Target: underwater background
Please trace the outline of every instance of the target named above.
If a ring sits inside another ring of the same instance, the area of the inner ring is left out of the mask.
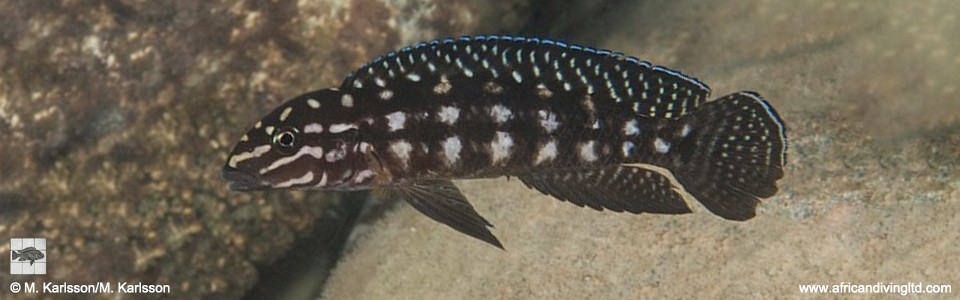
[[[98,298],[486,299],[798,298],[800,284],[883,283],[960,284],[960,96],[960,1],[662,1],[644,0],[552,1],[386,0],[318,1],[34,1],[0,0],[0,235],[0,250],[11,252],[8,238],[47,238],[47,275],[9,275],[7,260],[0,261],[0,297],[49,298],[46,294],[11,294],[6,285],[15,281],[87,283],[124,281],[171,285],[171,295],[91,295]],[[557,201],[506,178],[456,182],[477,210],[493,223],[506,251],[475,241],[425,217],[406,204],[358,193],[288,191],[231,193],[218,175],[232,144],[261,116],[289,98],[310,90],[338,85],[344,76],[375,57],[408,44],[444,37],[493,33],[543,37],[622,52],[689,74],[710,85],[714,97],[742,90],[759,91],[778,111],[788,128],[789,151],[780,193],[761,202],[757,217],[745,222],[725,221],[693,203],[695,213],[677,216],[599,212]],[[900,294],[818,295],[887,298]],[[957,292],[922,297],[955,297]]]

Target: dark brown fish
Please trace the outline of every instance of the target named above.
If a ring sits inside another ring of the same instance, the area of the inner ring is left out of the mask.
[[[42,252],[34,247],[29,247],[19,250],[12,250],[12,259],[20,261],[30,261],[30,265],[34,265],[35,261],[43,259],[45,256]]]
[[[669,69],[617,53],[546,40],[504,36],[479,36],[422,43],[376,59],[347,77],[339,87],[310,92],[289,100],[254,125],[234,148],[222,173],[233,191],[289,188],[340,190],[378,189],[403,199],[428,216],[459,231],[502,248],[501,244],[487,228],[492,225],[477,213],[450,180],[514,176],[533,189],[579,206],[635,213],[681,214],[691,212],[678,190],[685,190],[712,212],[730,220],[752,219],[760,198],[770,197],[777,192],[776,180],[782,178],[787,144],[784,125],[771,105],[754,92],[738,92],[706,103],[710,90],[704,83]],[[669,171],[679,184],[675,186],[667,176],[642,164],[657,166]]]

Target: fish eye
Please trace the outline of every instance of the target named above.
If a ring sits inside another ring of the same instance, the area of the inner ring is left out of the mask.
[[[283,128],[275,133],[273,136],[272,143],[277,146],[282,150],[288,150],[294,148],[297,142],[296,138],[298,132],[293,128]]]

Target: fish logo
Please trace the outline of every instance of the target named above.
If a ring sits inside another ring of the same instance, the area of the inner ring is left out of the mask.
[[[12,259],[20,261],[30,261],[30,265],[34,265],[35,261],[43,259],[45,256],[42,252],[34,247],[28,247],[17,251],[19,250],[12,250]]]
[[[17,275],[34,275],[47,274],[48,258],[46,257],[48,253],[47,242],[45,238],[12,238],[9,245],[10,253],[10,274]]]

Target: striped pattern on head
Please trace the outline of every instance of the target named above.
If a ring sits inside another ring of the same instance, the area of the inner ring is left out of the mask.
[[[256,190],[274,188],[341,189],[364,189],[375,179],[375,172],[367,166],[366,156],[370,150],[369,144],[363,142],[356,123],[358,118],[353,107],[357,101],[353,96],[334,89],[326,89],[305,94],[288,101],[261,119],[242,138],[232,151],[222,172],[222,176],[230,182],[231,190]]]

